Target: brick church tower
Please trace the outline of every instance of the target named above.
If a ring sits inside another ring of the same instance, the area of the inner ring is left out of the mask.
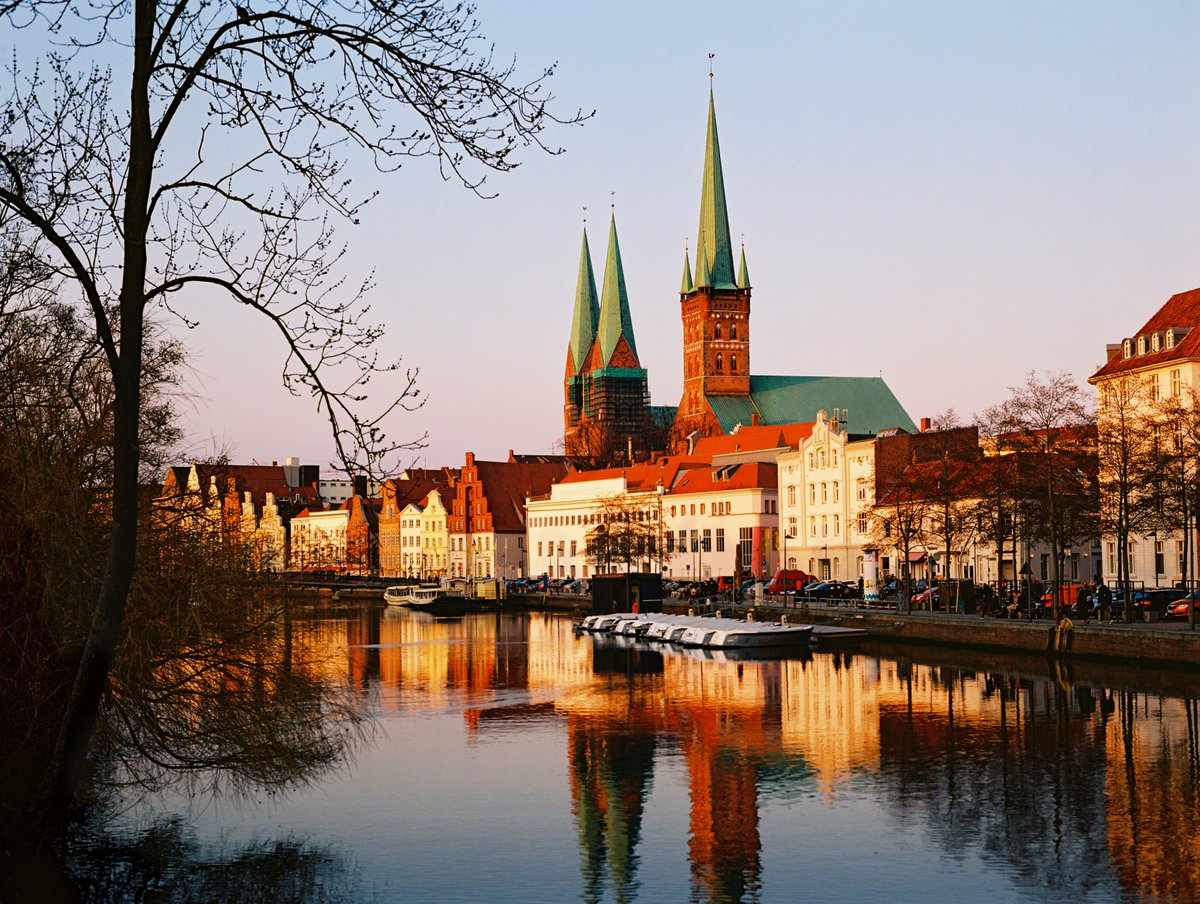
[[[641,367],[636,348],[614,217],[611,221],[602,292],[598,303],[586,232],[583,239],[571,333],[568,347],[564,385],[564,446],[567,454],[609,463],[630,448],[642,449],[649,413],[648,371]]]
[[[751,293],[744,250],[735,276],[713,96],[710,92],[698,238],[695,256],[695,281],[686,252],[680,294],[683,335],[684,387],[674,425],[674,438],[679,445],[688,434],[710,435],[722,433],[708,400],[711,396],[750,396],[750,311]]]

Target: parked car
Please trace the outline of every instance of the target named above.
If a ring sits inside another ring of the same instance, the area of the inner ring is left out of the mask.
[[[1153,618],[1160,620],[1166,618],[1166,611],[1172,603],[1186,599],[1183,590],[1172,588],[1154,588],[1134,592],[1132,596],[1133,614],[1135,618],[1143,618],[1148,614]],[[1186,617],[1186,608],[1182,617]]]
[[[816,580],[814,576],[797,569],[779,569],[766,588],[766,593],[777,594],[798,588]]]
[[[1191,608],[1195,607],[1197,611],[1197,617],[1200,618],[1200,605],[1196,605],[1200,600],[1200,590],[1195,590],[1190,593],[1167,604],[1162,615],[1163,619],[1187,619]]]
[[[934,586],[914,594],[911,600],[911,606],[915,608],[933,608],[939,604],[940,600],[940,586]]]

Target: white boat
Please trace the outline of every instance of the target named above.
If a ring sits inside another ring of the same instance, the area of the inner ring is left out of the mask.
[[[449,593],[440,586],[431,586],[400,585],[387,588],[384,594],[384,600],[390,605],[399,605],[441,616],[456,616],[465,614],[470,608],[470,601],[465,597]]]

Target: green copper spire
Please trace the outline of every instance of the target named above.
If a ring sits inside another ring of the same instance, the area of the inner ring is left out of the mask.
[[[721,289],[735,288],[731,243],[713,97],[710,87],[710,98],[700,214],[697,271],[700,271],[699,256],[700,249],[707,249],[709,254],[711,287]]]
[[[741,256],[738,274],[737,284],[738,288],[746,289],[750,288],[744,245],[741,247]]]
[[[602,364],[607,367],[620,338],[623,334],[636,359],[637,354],[619,248],[614,215],[610,224],[609,243],[604,275],[598,326],[598,339],[602,356]]]
[[[569,348],[573,366],[576,373],[580,372],[585,358],[595,341],[599,316],[599,305],[585,226],[583,238]]]
[[[696,288],[705,288],[712,287],[711,271],[708,254],[702,243],[697,252],[696,273]]]
[[[692,281],[690,266],[688,255],[685,249],[683,273],[680,291],[682,295],[691,292],[694,287]]]

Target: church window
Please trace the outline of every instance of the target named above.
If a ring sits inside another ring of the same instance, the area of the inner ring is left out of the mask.
[[[722,339],[722,332],[720,323],[716,323],[714,326],[714,338],[718,340]]]
[[[730,358],[729,372],[732,374],[738,372],[737,365],[737,356],[731,353]]]
[[[731,323],[729,329],[729,338],[732,340],[736,340],[738,337],[737,323]]]
[[[718,353],[715,360],[715,369],[716,373],[723,373],[723,362],[722,355]]]

